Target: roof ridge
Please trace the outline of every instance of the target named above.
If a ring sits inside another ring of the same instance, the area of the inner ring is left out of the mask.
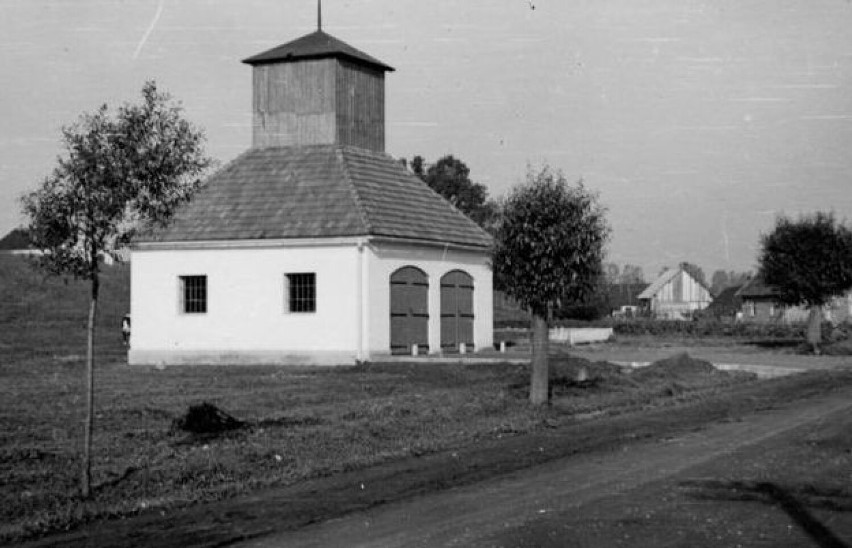
[[[459,216],[472,225],[490,240],[494,238],[477,223],[459,209],[449,200],[434,189],[427,183],[408,170],[400,162],[394,162],[399,165],[399,169],[407,176],[413,178],[417,182],[422,184],[430,191],[442,200]]]
[[[360,219],[363,224],[368,235],[373,232],[373,228],[368,216],[357,186],[354,182],[350,173],[347,159],[344,153],[344,146],[336,146],[334,152],[337,156],[346,185],[353,197],[358,214]]]
[[[663,272],[652,282],[648,286],[640,295],[638,298],[646,299],[651,298],[664,286],[675,277],[675,276],[681,269],[680,267],[672,269],[667,269]]]

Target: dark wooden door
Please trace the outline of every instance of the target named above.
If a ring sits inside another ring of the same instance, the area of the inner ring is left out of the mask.
[[[419,353],[423,354],[428,353],[428,278],[424,272],[414,267],[403,267],[392,274],[390,280],[390,309],[391,353],[396,354],[410,354],[412,350],[412,345],[417,344]]]
[[[441,279],[441,347],[443,352],[458,352],[460,343],[465,343],[468,350],[473,350],[473,324],[474,320],[473,303],[473,278],[465,272],[456,270],[448,273]]]

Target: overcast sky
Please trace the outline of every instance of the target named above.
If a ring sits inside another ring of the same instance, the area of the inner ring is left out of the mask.
[[[547,162],[599,192],[615,233],[609,248],[612,262],[640,264],[650,279],[665,265],[695,261],[709,275],[718,268],[742,270],[754,268],[759,234],[772,228],[776,215],[832,209],[840,219],[852,218],[852,1],[845,0],[335,0],[324,1],[324,30],[398,69],[387,77],[387,151],[396,157],[420,154],[432,161],[449,152],[466,161],[473,177],[498,197],[523,178],[527,163]],[[240,60],[316,29],[316,0],[0,0],[0,235],[23,222],[16,198],[50,172],[59,149],[59,128],[104,102],[113,105],[136,99],[145,79],[154,79],[183,103],[188,117],[207,131],[209,153],[224,163],[250,146],[251,69]]]

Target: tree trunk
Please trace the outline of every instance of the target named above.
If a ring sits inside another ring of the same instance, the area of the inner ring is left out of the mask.
[[[812,347],[814,354],[819,354],[819,346],[822,341],[821,325],[822,323],[822,307],[817,305],[811,305],[809,315],[807,334],[807,341]]]
[[[81,492],[82,498],[87,499],[91,494],[91,456],[93,420],[94,386],[94,342],[99,282],[96,272],[91,279],[91,298],[89,310],[87,332],[87,358],[86,413],[84,428],[84,448],[81,485]]]
[[[548,387],[549,375],[548,367],[549,333],[547,319],[534,312],[532,316],[533,329],[531,351],[532,351],[531,366],[530,401],[533,405],[542,405],[547,403],[549,399],[549,391]]]

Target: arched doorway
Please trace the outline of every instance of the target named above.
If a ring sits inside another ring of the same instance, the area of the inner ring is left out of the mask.
[[[465,343],[466,347],[471,350],[474,348],[473,329],[474,318],[473,305],[473,278],[464,271],[454,270],[444,275],[441,279],[441,346],[442,352],[458,352],[460,343]]]
[[[411,354],[413,344],[418,345],[418,353],[427,354],[429,349],[428,342],[428,277],[423,271],[415,267],[407,266],[395,271],[390,278],[390,341],[392,354]]]

